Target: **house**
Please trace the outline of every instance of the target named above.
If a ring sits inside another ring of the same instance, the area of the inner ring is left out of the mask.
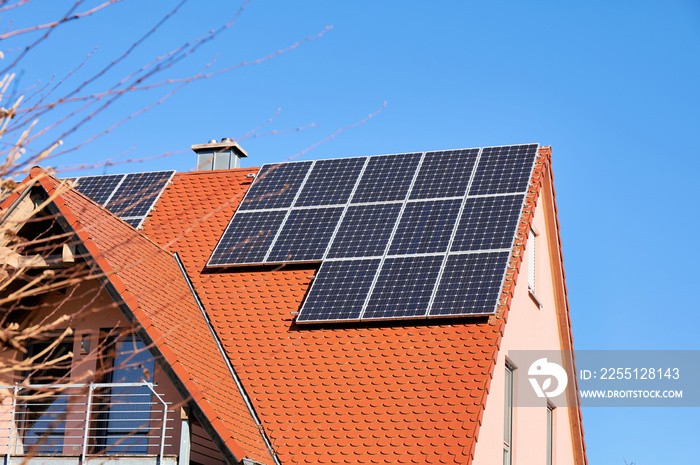
[[[573,350],[549,147],[526,145],[267,165],[261,169],[237,167],[245,151],[227,139],[193,147],[204,170],[185,173],[161,172],[59,180],[38,166],[3,202],[2,279],[4,362],[2,393],[0,451],[10,463],[100,463],[106,458],[123,463],[260,463],[265,464],[350,463],[587,464],[577,392],[568,391],[566,405],[517,406],[517,379],[527,377],[527,367],[517,366],[508,357],[509,350]],[[34,341],[29,337],[36,327],[53,338]],[[22,353],[16,339],[20,333],[29,349]]]

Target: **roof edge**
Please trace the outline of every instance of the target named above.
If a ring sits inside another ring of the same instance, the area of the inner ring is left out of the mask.
[[[548,225],[552,225],[553,229],[548,236],[552,240],[556,240],[557,259],[551,262],[557,268],[558,279],[554,280],[555,293],[562,293],[557,298],[564,310],[565,321],[559,323],[559,335],[565,349],[572,353],[571,363],[575,373],[575,358],[573,354],[573,340],[562,253],[560,232],[551,164],[552,146],[541,146],[539,150],[528,191],[516,234],[516,238],[508,265],[508,269],[495,315],[489,318],[490,323],[500,324],[499,332],[500,336],[496,344],[497,348],[491,363],[490,372],[484,397],[489,390],[509,313],[520,269],[524,256],[524,252],[540,193],[545,197],[551,196],[551,214],[553,218],[546,218]],[[587,465],[580,402],[576,389],[575,414],[570,416],[572,440],[575,450],[575,460],[582,465]],[[549,213],[548,208],[544,206],[545,216]],[[479,422],[476,432],[477,439],[480,426]],[[475,446],[472,449],[472,461]],[[558,310],[557,317],[561,316]],[[562,327],[563,322],[566,327]]]
[[[560,329],[560,339],[564,349],[569,351],[572,355],[571,360],[564,361],[571,364],[571,370],[576,374],[575,354],[573,348],[573,338],[567,287],[563,260],[562,245],[554,185],[552,168],[550,162],[544,177],[545,187],[543,196],[551,206],[545,209],[545,215],[550,214],[551,218],[545,218],[552,230],[548,232],[550,255],[552,251],[556,254],[552,263],[552,274],[556,276],[554,290]],[[576,397],[570,400],[575,402],[574,414],[570,415],[571,425],[572,442],[578,453],[576,458],[580,464],[584,465],[588,463],[586,452],[581,406],[578,388],[578,380],[574,378],[577,387],[575,391]]]
[[[534,214],[535,207],[543,184],[543,174],[551,159],[551,146],[540,146],[528,187],[525,201],[518,224],[514,242],[507,267],[506,275],[501,288],[495,315],[489,316],[489,324],[497,326],[498,338],[495,342],[496,348],[493,353],[493,357],[490,361],[489,374],[480,402],[479,420],[475,429],[475,438],[469,450],[470,462],[473,461],[481,425],[481,420],[486,403],[486,398],[491,389],[491,385],[509,313],[520,268],[523,258],[523,253]]]

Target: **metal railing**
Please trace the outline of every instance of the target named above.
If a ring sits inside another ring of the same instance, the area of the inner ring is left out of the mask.
[[[11,402],[4,401],[0,407],[0,448],[6,448],[7,464],[13,455],[80,455],[84,464],[86,456],[101,455],[158,455],[162,464],[166,440],[173,439],[168,433],[173,429],[168,424],[168,403],[155,391],[153,383],[144,382],[140,383],[105,383],[50,385],[22,385],[0,386],[0,390],[8,390],[11,394]]]

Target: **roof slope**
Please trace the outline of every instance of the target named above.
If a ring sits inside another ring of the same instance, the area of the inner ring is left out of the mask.
[[[56,192],[58,181],[36,167],[31,173],[31,177],[39,181],[49,195],[56,195],[54,203],[98,264],[105,276],[151,339],[165,359],[232,453],[239,459],[246,457],[265,463],[273,463],[257,427],[246,406],[200,310],[195,301],[174,257],[127,224],[76,191]]]
[[[473,457],[475,442],[510,300],[511,285],[517,277],[523,240],[514,248],[511,268],[497,317],[454,320],[441,320],[324,326],[311,328],[295,326],[294,319],[312,279],[315,268],[242,268],[211,272],[205,269],[205,264],[252,179],[245,177],[257,169],[176,174],[144,226],[144,233],[169,250],[179,254],[282,463],[469,463]],[[529,199],[521,220],[527,226],[533,204]],[[546,157],[540,156],[536,173],[542,172]],[[523,226],[520,234],[528,234]]]

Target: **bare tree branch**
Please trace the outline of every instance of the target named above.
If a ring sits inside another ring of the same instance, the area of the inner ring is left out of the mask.
[[[124,0],[109,0],[91,9],[81,13],[73,14],[72,13],[84,0],[79,0],[69,12],[65,16],[58,20],[39,25],[35,25],[30,27],[9,32],[0,35],[0,40],[7,39],[14,36],[34,32],[39,30],[50,29],[54,28],[60,24],[79,19],[95,13],[104,8]],[[12,5],[16,7],[20,5]]]

